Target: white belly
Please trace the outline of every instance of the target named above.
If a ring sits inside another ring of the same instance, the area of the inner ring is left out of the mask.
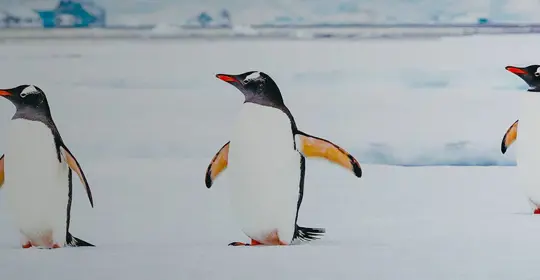
[[[59,163],[52,133],[43,123],[17,119],[11,121],[8,134],[7,148],[5,154],[5,181],[4,190],[7,201],[15,222],[26,241],[31,241],[36,246],[44,246],[52,240],[62,246],[65,241],[68,197],[68,166],[64,163]]]
[[[272,232],[277,231],[280,240],[287,243],[291,242],[295,228],[295,220],[299,193],[300,169],[300,155],[293,147],[293,136],[289,119],[281,110],[248,103],[244,103],[234,127],[230,145],[228,169],[230,181],[232,206],[236,217],[244,233],[251,238],[261,242]]]
[[[519,180],[520,185],[527,196],[535,205],[540,206],[540,93],[527,92],[521,95],[521,107],[518,127],[517,156],[517,161]]]

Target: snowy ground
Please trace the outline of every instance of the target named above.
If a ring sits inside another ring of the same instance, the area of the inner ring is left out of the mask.
[[[533,64],[540,39],[536,36],[462,37],[436,40],[337,42],[249,41],[49,41],[4,42],[0,46],[0,88],[31,83],[47,92],[53,115],[66,143],[82,164],[94,192],[95,208],[91,210],[78,180],[75,184],[72,234],[98,245],[91,249],[22,250],[0,192],[0,279],[11,279],[334,279],[538,279],[540,218],[530,216],[527,201],[516,184],[515,170],[513,166],[516,143],[504,157],[499,151],[501,137],[518,116],[516,95],[526,88],[521,80],[504,70],[504,66]],[[242,94],[213,76],[217,73],[239,73],[254,69],[266,72],[275,78],[302,131],[333,140],[356,156],[364,168],[364,177],[360,179],[324,161],[308,160],[306,192],[300,215],[300,225],[327,227],[327,235],[317,243],[293,247],[235,248],[225,246],[232,241],[248,241],[234,223],[228,208],[228,179],[226,171],[209,191],[204,185],[204,172],[212,156],[228,140],[231,122],[242,103]],[[4,130],[14,110],[10,102],[0,100],[0,131]],[[403,167],[398,165],[468,165],[457,166]],[[4,145],[4,137],[0,137],[0,151]],[[498,165],[487,167],[473,167],[469,165]]]

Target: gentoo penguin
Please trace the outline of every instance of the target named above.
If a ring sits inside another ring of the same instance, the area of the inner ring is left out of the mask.
[[[13,213],[14,220],[21,234],[21,247],[26,248],[34,247],[41,248],[58,248],[67,246],[74,247],[94,245],[75,237],[69,232],[72,195],[72,169],[79,176],[80,180],[85,188],[92,207],[93,203],[91,191],[85,176],[77,160],[67,147],[62,138],[52,118],[49,106],[45,94],[39,87],[31,85],[23,85],[10,89],[0,90],[0,95],[12,102],[16,106],[16,111],[9,124],[8,132],[7,147],[5,154],[1,156],[0,165],[1,182],[10,209]]]
[[[538,71],[540,65],[530,65],[530,66],[523,68],[511,66],[507,66],[506,70],[515,74],[521,78],[527,83],[529,87],[528,92],[540,92],[540,74]],[[514,143],[517,138],[517,133],[519,120],[516,120],[507,130],[503,137],[501,144],[501,151],[504,155],[509,147]]]
[[[245,100],[233,128],[232,137],[216,154],[207,168],[205,179],[206,187],[210,188],[218,175],[227,168],[230,175],[231,201],[233,212],[243,232],[251,239],[251,243],[231,242],[230,246],[257,245],[287,245],[318,239],[325,233],[325,229],[301,227],[297,225],[298,213],[302,202],[305,172],[305,157],[313,157],[324,158],[353,172],[357,177],[361,177],[362,171],[358,161],[343,149],[327,140],[307,134],[299,130],[290,111],[285,105],[280,91],[273,79],[263,72],[252,71],[237,75],[219,74],[215,77],[232,85],[244,94]]]
[[[529,89],[525,93],[521,95],[521,102],[519,124],[520,145],[517,149],[517,165],[520,184],[528,198],[534,214],[540,214],[540,149],[538,145],[540,142],[540,112],[538,109],[540,106],[540,65],[532,65],[523,68],[512,66],[507,66],[506,70],[513,73],[521,78],[529,85]],[[517,120],[508,130],[503,138],[502,149],[503,152],[514,142],[517,136],[518,124]]]

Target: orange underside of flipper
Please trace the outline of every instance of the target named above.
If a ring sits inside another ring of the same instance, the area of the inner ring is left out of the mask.
[[[4,172],[4,155],[2,155],[0,159],[0,189],[3,186],[4,182],[4,177],[5,179]]]
[[[358,161],[349,153],[342,148],[328,140],[308,135],[300,131],[297,135],[299,142],[299,151],[306,157],[310,157],[323,158],[331,162],[347,169],[353,172],[358,177],[362,177],[362,170]]]
[[[515,141],[517,139],[518,127],[519,120],[517,120],[509,127],[503,137],[503,139],[501,145],[501,151],[504,155],[508,149]]]

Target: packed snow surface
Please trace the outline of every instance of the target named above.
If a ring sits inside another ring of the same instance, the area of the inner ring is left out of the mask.
[[[519,117],[517,96],[528,88],[519,78],[503,69],[507,65],[524,66],[537,63],[534,58],[540,38],[533,36],[482,36],[434,40],[340,41],[185,41],[181,40],[83,41],[9,41],[0,43],[0,87],[7,88],[23,84],[34,84],[46,91],[55,121],[67,145],[80,162],[94,191],[95,209],[90,209],[80,182],[75,179],[71,233],[98,246],[94,248],[70,248],[55,250],[20,249],[18,233],[13,224],[0,189],[0,278],[5,279],[299,279],[538,279],[540,217],[531,216],[527,200],[516,183],[515,152],[520,136],[505,156],[499,152],[502,134]],[[327,228],[326,237],[310,244],[288,247],[227,247],[230,241],[248,241],[231,217],[227,170],[209,190],[204,186],[204,173],[211,158],[230,137],[232,122],[243,103],[243,94],[214,76],[218,73],[238,74],[251,70],[265,72],[275,79],[301,130],[335,142],[355,156],[363,166],[363,177],[359,179],[346,170],[321,160],[308,159],[305,194],[298,224],[303,226]],[[15,109],[8,100],[0,100],[0,131],[4,131]],[[451,166],[406,167],[402,165],[466,165]],[[5,135],[0,138],[0,152],[5,145]]]

